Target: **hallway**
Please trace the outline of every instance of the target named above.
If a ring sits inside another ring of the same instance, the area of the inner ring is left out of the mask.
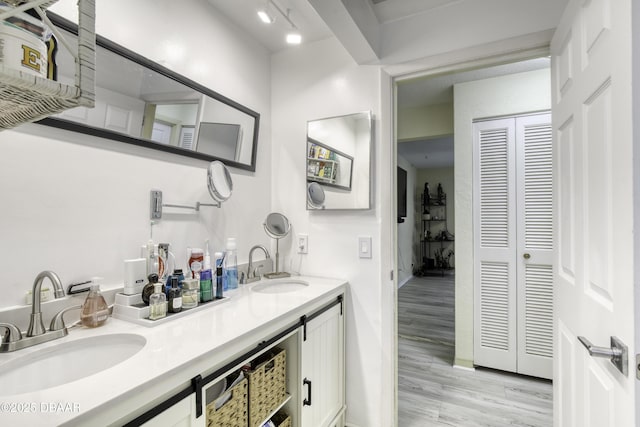
[[[479,367],[475,371],[452,368],[454,354],[454,276],[413,278],[398,291],[398,427],[460,426],[519,426],[546,427],[553,425],[552,404],[552,384],[548,381]]]

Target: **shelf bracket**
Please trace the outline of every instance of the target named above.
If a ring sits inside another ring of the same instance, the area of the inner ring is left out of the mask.
[[[221,202],[211,203],[206,203],[196,202],[195,205],[189,205],[175,204],[163,203],[163,196],[162,191],[158,190],[150,190],[150,218],[153,220],[162,218],[163,207],[167,207],[185,209],[193,210],[199,212],[201,206],[214,207],[221,208]]]

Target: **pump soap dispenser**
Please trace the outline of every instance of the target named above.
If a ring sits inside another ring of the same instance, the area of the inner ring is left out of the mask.
[[[109,314],[109,308],[104,298],[100,292],[99,278],[93,278],[90,291],[82,307],[82,310],[80,318],[83,326],[92,328],[94,327],[98,327],[104,324],[108,318]]]

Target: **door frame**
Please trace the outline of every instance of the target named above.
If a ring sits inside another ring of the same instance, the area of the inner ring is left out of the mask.
[[[382,376],[382,386],[391,388],[393,392],[392,407],[383,408],[382,419],[393,420],[393,425],[397,426],[398,398],[398,340],[397,327],[398,265],[397,252],[398,244],[396,211],[397,201],[396,175],[397,167],[397,83],[406,80],[493,66],[542,57],[550,55],[550,34],[544,33],[531,36],[525,36],[440,55],[405,64],[382,67],[381,76],[381,114],[380,125],[381,157],[391,160],[387,162],[381,162],[381,171],[380,176],[381,194],[387,194],[392,196],[380,201],[382,225],[381,230],[381,247],[391,249],[382,252],[381,261],[382,281],[388,283],[384,297],[392,303],[382,306],[383,341],[389,344],[389,369]],[[456,349],[460,335],[473,334],[473,321],[469,330],[460,331],[456,321],[455,332]],[[472,368],[459,362],[457,356],[453,365],[462,368]],[[456,295],[458,291],[458,281],[456,277]],[[390,277],[385,274],[390,271]]]

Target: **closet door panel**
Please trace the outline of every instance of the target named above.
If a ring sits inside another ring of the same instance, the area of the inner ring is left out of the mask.
[[[475,288],[474,299],[475,303],[474,318],[474,364],[511,371],[516,371],[516,300],[516,277],[515,264],[516,242],[516,224],[515,209],[509,208],[515,204],[515,128],[513,119],[506,119],[474,123],[474,223],[474,276]]]
[[[518,356],[517,363],[519,373],[551,379],[552,375],[553,333],[553,245],[552,178],[552,131],[550,113],[516,118],[517,194],[517,301]]]

